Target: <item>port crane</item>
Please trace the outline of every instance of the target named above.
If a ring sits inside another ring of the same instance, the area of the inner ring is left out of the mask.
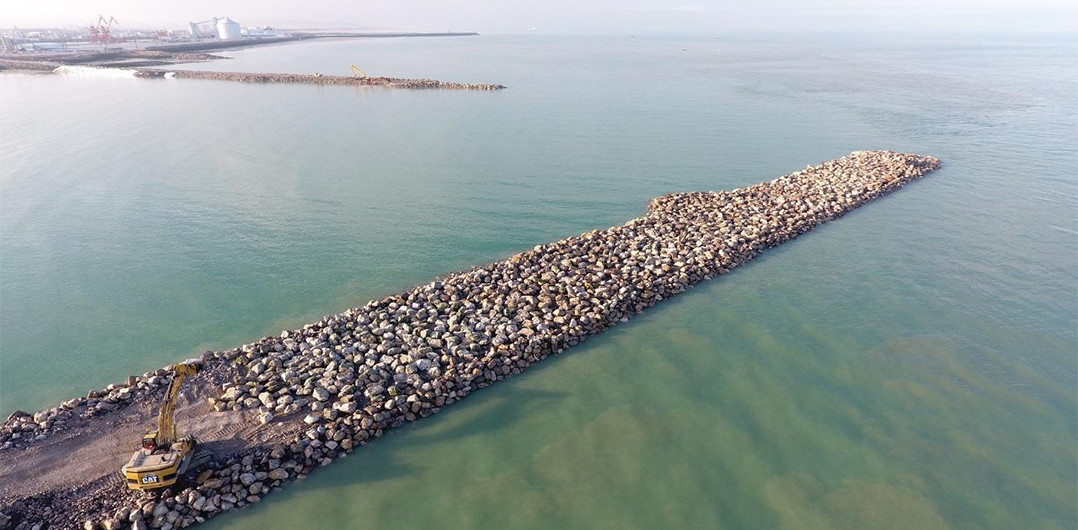
[[[215,27],[220,18],[218,17],[213,17],[213,18],[198,22],[189,22],[189,29],[190,35],[197,38],[200,36],[199,31],[199,27],[205,24],[213,24]]]
[[[171,366],[173,376],[162,402],[158,417],[156,429],[148,430],[142,439],[141,446],[121,469],[129,489],[147,491],[162,488],[173,485],[189,466],[192,460],[197,442],[193,437],[178,438],[173,415],[177,398],[184,379],[199,372],[203,363],[197,359],[191,359]]]
[[[115,40],[110,33],[111,25],[118,22],[114,17],[110,16],[107,20],[100,14],[97,22],[89,27],[91,38],[91,42],[111,43],[115,42]]]

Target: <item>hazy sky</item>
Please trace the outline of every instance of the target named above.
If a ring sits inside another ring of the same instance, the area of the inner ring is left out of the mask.
[[[1078,0],[846,0],[741,0],[506,0],[362,0],[350,2],[335,0],[0,0],[0,27],[87,25],[100,14],[117,18],[120,28],[182,28],[187,22],[204,20],[216,16],[229,16],[246,26],[317,27],[476,31],[487,33],[514,33],[530,31],[533,27],[545,33],[637,33],[678,31],[719,33],[746,30],[933,30],[937,31],[1078,30]]]

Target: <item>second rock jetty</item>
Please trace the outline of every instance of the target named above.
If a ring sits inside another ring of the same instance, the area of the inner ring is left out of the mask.
[[[499,84],[447,82],[429,79],[412,79],[381,77],[356,77],[313,74],[270,73],[221,72],[209,71],[181,70],[169,71],[158,69],[136,69],[135,77],[149,78],[176,77],[174,78],[234,81],[252,83],[286,83],[359,86],[377,86],[393,88],[418,89],[481,90],[500,90],[507,87]]]
[[[381,436],[387,430],[430,415],[480,389],[526,370],[529,366],[700,282],[725,273],[761,253],[895,190],[939,167],[937,158],[885,151],[861,151],[769,181],[731,191],[678,193],[652,199],[646,215],[617,226],[542,245],[491,264],[456,273],[409,290],[237,348],[202,354],[206,369],[192,381],[193,402],[177,413],[192,429],[205,428],[200,440],[215,456],[209,465],[193,473],[185,488],[156,497],[127,490],[117,476],[120,465],[138,441],[136,431],[149,425],[155,405],[169,382],[164,369],[143,374],[44,411],[12,414],[0,429],[0,527],[29,528],[38,523],[53,528],[182,528],[246,505]],[[128,454],[106,443],[122,444],[130,436]],[[52,460],[52,467],[35,464]]]

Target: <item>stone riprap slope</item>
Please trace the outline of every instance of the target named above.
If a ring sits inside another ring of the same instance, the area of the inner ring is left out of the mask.
[[[766,182],[730,191],[670,194],[650,201],[648,214],[625,224],[540,246],[492,264],[457,273],[407,291],[235,349],[202,354],[208,371],[236,371],[209,400],[216,414],[241,412],[264,426],[300,425],[299,434],[279,443],[252,443],[246,450],[215,460],[183,489],[155,499],[127,492],[97,493],[94,504],[79,503],[79,489],[17,499],[1,510],[15,527],[28,528],[37,521],[64,527],[91,522],[105,527],[176,528],[201,522],[209,517],[259,500],[265,493],[334,460],[390,429],[432,414],[477,390],[523,370],[527,367],[704,280],[726,272],[762,252],[892,191],[940,166],[937,158],[883,151],[861,151]],[[0,460],[44,443],[52,436],[124,411],[124,404],[145,394],[158,395],[166,381],[157,371],[37,414],[14,414],[0,430]]]
[[[381,77],[355,77],[312,74],[267,73],[223,72],[184,70],[168,71],[157,69],[137,69],[134,76],[144,78],[160,78],[169,75],[176,78],[231,81],[251,83],[281,83],[354,86],[378,86],[390,88],[422,89],[471,90],[500,90],[507,87],[499,84],[450,82],[428,79],[412,79]]]

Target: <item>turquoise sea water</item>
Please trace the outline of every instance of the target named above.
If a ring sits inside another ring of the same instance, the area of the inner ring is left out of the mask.
[[[945,167],[929,177],[687,293],[422,422],[401,429],[249,509],[214,520],[210,528],[360,527],[365,528],[1075,528],[1078,516],[1078,40],[1060,36],[896,37],[564,37],[533,35],[464,38],[318,41],[227,52],[235,59],[191,66],[200,69],[347,74],[351,62],[376,75],[507,84],[503,92],[453,92],[0,74],[0,414],[37,409],[210,348],[234,346],[525,248],[640,216],[648,199],[663,193],[747,186],[855,150],[885,148],[939,156]]]

